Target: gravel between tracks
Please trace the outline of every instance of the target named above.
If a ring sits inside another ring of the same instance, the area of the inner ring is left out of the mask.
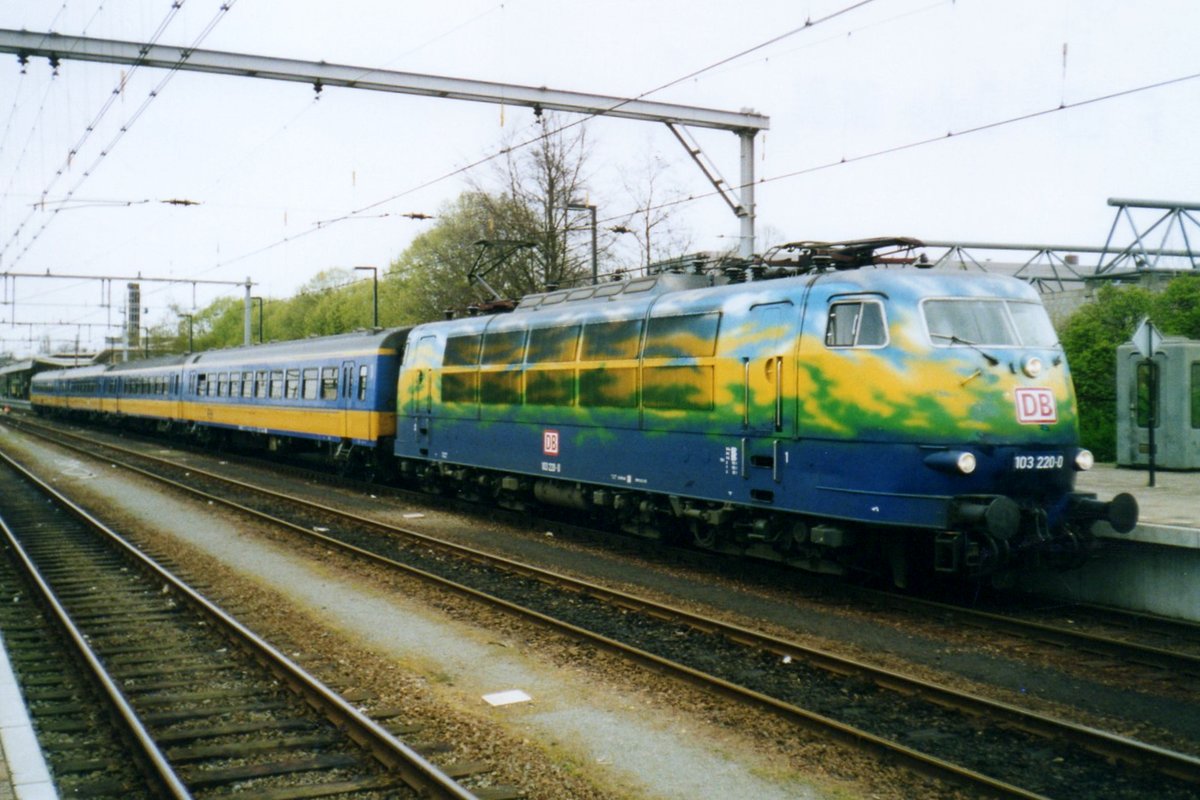
[[[491,781],[519,785],[530,798],[737,797],[756,798],[957,796],[952,792],[759,714],[634,668],[617,659],[443,594],[271,533],[197,503],[166,498],[146,482],[111,469],[72,465],[71,459],[36,446],[19,445],[79,491],[115,523],[130,524],[192,576],[203,576],[207,591],[269,639],[340,690],[354,690],[376,706],[406,706],[405,722],[424,726],[414,739],[456,743],[455,760],[486,760],[496,765]],[[492,709],[481,700],[482,693],[523,688],[534,702]],[[449,526],[478,525],[449,516],[437,521]],[[5,431],[4,446],[17,445]]]

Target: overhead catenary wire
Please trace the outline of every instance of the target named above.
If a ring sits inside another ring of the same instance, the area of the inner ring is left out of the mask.
[[[513,145],[507,146],[469,163],[392,195],[336,217],[325,220],[300,233],[282,238],[254,250],[216,264],[200,273],[204,274],[233,265],[309,236],[334,224],[356,218],[379,207],[466,173],[517,150],[530,146],[585,123],[594,118],[619,109],[623,106],[692,79],[791,37],[838,18],[870,4],[876,0],[860,0],[816,19],[810,17],[801,25],[731,55],[719,59],[677,78],[614,104],[586,115]]]
[[[64,197],[67,202],[88,179],[97,167],[124,137],[179,71],[172,69],[159,82],[96,157]],[[128,73],[122,73],[122,77],[82,136],[68,152],[65,160],[40,194],[44,200],[61,177],[68,172],[75,157],[97,128],[99,122],[107,113],[120,96],[130,76],[138,69],[139,65],[135,63]],[[226,0],[220,4],[217,12],[192,42],[191,47],[197,47],[234,6],[238,0]],[[57,210],[45,220],[8,264],[8,269],[19,263],[57,216]],[[155,44],[181,9],[185,0],[174,0],[171,9],[152,35],[150,42]],[[22,231],[38,210],[36,204],[0,250],[1,262],[11,245],[18,240]]]

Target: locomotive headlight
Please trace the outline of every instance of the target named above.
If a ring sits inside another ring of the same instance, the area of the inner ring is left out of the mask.
[[[1086,471],[1091,469],[1094,465],[1094,456],[1088,449],[1081,449],[1076,453],[1075,460],[1076,468],[1080,471]]]
[[[939,471],[950,474],[969,475],[975,471],[977,464],[975,455],[969,451],[946,450],[940,450],[926,456],[923,460],[926,465]]]
[[[1022,365],[1022,370],[1029,378],[1036,378],[1043,371],[1043,363],[1041,359],[1035,356],[1032,356],[1025,359]]]

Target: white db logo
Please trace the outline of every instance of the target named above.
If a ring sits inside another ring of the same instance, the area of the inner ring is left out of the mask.
[[[1057,422],[1057,412],[1055,398],[1051,390],[1036,388],[1020,388],[1015,390],[1015,396],[1017,416],[1018,421],[1023,424],[1041,424]]]

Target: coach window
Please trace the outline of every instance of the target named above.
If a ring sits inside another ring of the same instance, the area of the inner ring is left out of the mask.
[[[338,368],[331,366],[321,368],[321,399],[326,400],[336,400],[338,397]]]
[[[285,386],[285,397],[288,399],[297,399],[299,395],[300,381],[300,370],[296,368],[286,369]]]
[[[267,397],[268,387],[267,375],[266,371],[256,371],[255,376],[254,397],[259,398],[263,398]]]
[[[242,374],[242,391],[241,396],[245,398],[249,398],[253,397],[253,391],[254,373],[250,371],[244,371]]]
[[[830,308],[825,336],[825,345],[832,348],[843,347],[879,347],[886,346],[888,338],[882,303],[874,300],[855,300],[857,301],[835,302]]]
[[[367,397],[368,385],[368,365],[360,365],[359,369],[358,384],[358,401],[365,401]]]
[[[284,374],[282,370],[273,370],[270,374],[270,397],[273,399],[282,399],[284,395]]]
[[[319,397],[318,368],[305,368],[303,371],[303,388],[302,397],[306,400],[314,400]]]

